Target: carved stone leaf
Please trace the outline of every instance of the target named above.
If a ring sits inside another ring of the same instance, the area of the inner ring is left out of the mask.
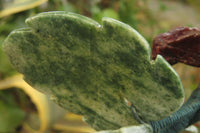
[[[127,103],[132,103],[141,119],[145,121],[153,121],[162,119],[171,114],[179,108],[183,102],[184,97],[184,93],[180,79],[173,69],[161,56],[157,56],[156,61],[151,61],[151,56],[149,44],[146,41],[139,33],[129,26],[116,20],[109,18],[103,18],[103,25],[86,17],[72,13],[60,12],[49,12],[39,14],[26,20],[28,28],[20,29],[13,31],[4,42],[4,50],[13,65],[20,73],[24,74],[25,81],[35,88],[51,96],[54,101],[64,108],[75,113],[83,115],[87,123],[97,130],[113,129],[117,129],[124,126],[139,124],[132,116],[130,108]]]

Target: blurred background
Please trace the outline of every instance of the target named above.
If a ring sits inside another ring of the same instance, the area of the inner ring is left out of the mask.
[[[15,132],[20,133],[77,133],[90,132],[95,131],[82,121],[82,117],[66,111],[49,101],[48,97],[36,91],[22,80],[22,75],[19,75],[12,67],[2,50],[2,44],[4,40],[12,30],[19,28],[26,27],[25,23],[25,19],[38,13],[49,11],[66,11],[73,12],[87,16],[101,23],[102,17],[110,17],[121,21],[128,24],[134,28],[146,38],[150,45],[152,45],[153,38],[160,33],[166,32],[174,28],[181,26],[197,27],[200,28],[200,0],[0,0],[0,133],[11,133]],[[173,66],[181,78],[186,94],[186,100],[191,93],[197,86],[200,81],[200,68],[196,68],[179,63]],[[199,127],[198,123],[194,126]]]

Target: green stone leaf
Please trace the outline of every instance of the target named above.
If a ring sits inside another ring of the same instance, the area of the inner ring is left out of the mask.
[[[103,18],[101,25],[95,21],[83,16],[72,13],[60,12],[49,12],[42,13],[27,19],[26,22],[28,28],[20,29],[13,31],[4,42],[4,50],[13,65],[20,73],[24,74],[25,81],[34,87],[51,96],[54,101],[66,109],[75,113],[83,115],[87,123],[97,130],[112,129],[117,129],[124,126],[139,124],[132,116],[130,108],[127,103],[132,103],[141,119],[145,121],[152,121],[162,119],[170,115],[178,109],[183,102],[184,96],[183,88],[180,80],[178,76],[171,66],[159,55],[154,62],[150,59],[151,51],[150,46],[142,36],[130,26],[116,20],[109,18]]]

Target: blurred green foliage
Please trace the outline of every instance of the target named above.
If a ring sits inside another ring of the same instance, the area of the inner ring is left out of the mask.
[[[19,90],[15,90],[15,92],[12,88],[11,90],[1,90],[0,93],[0,132],[2,133],[15,132],[20,126],[23,122],[25,118],[25,112],[19,107],[21,106],[26,107],[22,104],[26,103],[25,101],[27,100],[24,93],[23,92]]]
[[[186,0],[189,4],[193,6],[199,11],[200,11],[200,1],[198,0]]]

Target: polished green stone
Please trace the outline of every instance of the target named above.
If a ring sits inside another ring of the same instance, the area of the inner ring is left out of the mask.
[[[24,74],[25,81],[35,88],[51,96],[51,99],[66,109],[75,113],[83,115],[86,122],[94,128],[98,130],[109,129],[117,129],[124,126],[139,124],[132,116],[130,108],[127,103],[132,103],[136,109],[137,112],[143,121],[150,121],[159,120],[170,115],[178,109],[183,102],[184,97],[184,93],[182,85],[178,75],[168,63],[159,55],[155,61],[151,61],[151,49],[147,42],[138,32],[128,25],[110,18],[102,18],[102,25],[93,20],[83,16],[72,13],[60,12],[49,12],[42,13],[27,19],[26,23],[29,28],[19,29],[12,32],[5,41],[3,47],[10,60],[13,65],[20,73]]]

